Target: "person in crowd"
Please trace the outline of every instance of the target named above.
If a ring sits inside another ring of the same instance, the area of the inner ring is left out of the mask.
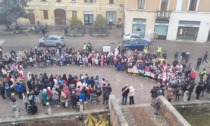
[[[202,60],[202,57],[199,57],[197,60],[196,70],[199,70]]]
[[[77,97],[75,91],[73,90],[71,95],[70,96],[72,109],[76,109],[77,101]]]
[[[204,77],[205,79],[206,73],[206,69],[204,67],[203,69],[200,73],[200,81],[202,84]]]
[[[10,101],[11,99],[12,105],[14,108],[16,105],[16,98],[14,93],[12,93],[11,96]]]
[[[103,92],[103,103],[104,105],[108,105],[109,96],[111,92],[110,91],[107,87],[106,87]]]
[[[42,98],[42,102],[43,106],[45,106],[49,104],[49,99],[48,94],[46,89],[43,89]]]
[[[203,83],[199,83],[197,86],[195,91],[196,95],[196,100],[199,100],[200,95],[203,89],[202,84]]]
[[[102,90],[99,84],[96,88],[96,93],[97,99],[97,103],[100,102],[100,97],[102,94]]]
[[[122,88],[122,105],[126,105],[127,103],[127,99],[129,91],[129,86],[127,84],[126,86]]]
[[[167,98],[169,102],[171,102],[173,95],[173,88],[169,86],[168,90],[167,91]]]
[[[154,105],[155,109],[153,110],[155,110],[154,114],[157,115],[159,114],[160,105],[161,105],[160,97],[158,97],[160,96],[156,97],[154,101]]]
[[[134,104],[134,100],[135,90],[133,86],[129,86],[129,95],[128,93],[129,97],[129,103],[130,105]]]
[[[60,107],[59,102],[59,95],[58,90],[57,92],[55,87],[53,87],[52,90],[52,102],[55,108],[56,107]]]
[[[65,105],[67,97],[65,92],[63,91],[65,90],[61,90],[60,101],[63,107],[66,108],[66,105]]]
[[[158,95],[156,86],[153,86],[153,87],[150,92],[151,94],[151,105],[153,106],[154,105],[154,101],[155,99]]]
[[[208,57],[208,51],[206,51],[204,55],[203,62],[204,64],[204,61],[207,65],[208,63],[207,59]]]

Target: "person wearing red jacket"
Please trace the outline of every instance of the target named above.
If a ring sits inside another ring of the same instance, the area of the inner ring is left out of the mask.
[[[195,81],[196,75],[195,71],[193,70],[190,75],[192,81]]]
[[[52,91],[50,87],[48,87],[47,90],[48,95],[49,99],[50,103],[52,99]]]

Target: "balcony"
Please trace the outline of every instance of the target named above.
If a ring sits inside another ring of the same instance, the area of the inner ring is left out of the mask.
[[[171,11],[164,11],[158,10],[157,13],[157,18],[155,19],[169,19],[170,17]]]

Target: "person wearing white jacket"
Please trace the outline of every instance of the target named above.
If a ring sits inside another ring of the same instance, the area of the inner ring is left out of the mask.
[[[133,86],[130,86],[129,89],[129,95],[128,93],[129,97],[129,103],[130,105],[134,104],[134,100],[135,90]]]

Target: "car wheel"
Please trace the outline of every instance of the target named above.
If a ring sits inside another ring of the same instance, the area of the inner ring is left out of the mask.
[[[45,46],[44,43],[40,43],[40,46],[43,47]]]
[[[58,43],[57,42],[56,46],[59,47],[62,45]]]

